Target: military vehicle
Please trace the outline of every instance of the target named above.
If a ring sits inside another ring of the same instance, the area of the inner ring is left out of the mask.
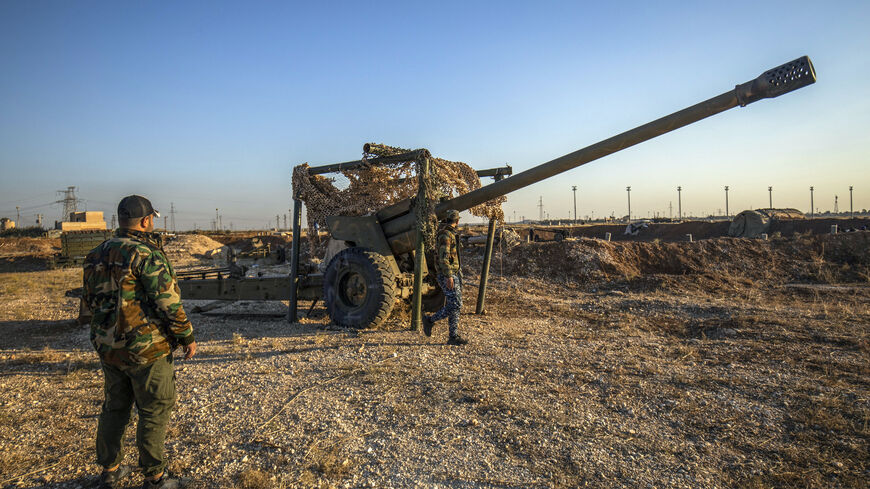
[[[61,253],[54,260],[52,265],[59,267],[81,266],[87,254],[93,249],[112,236],[113,230],[99,229],[97,230],[81,230],[65,231],[60,235],[61,239]]]
[[[330,258],[324,274],[299,265],[301,201],[294,199],[294,229],[290,277],[250,279],[225,277],[215,280],[188,280],[181,283],[183,297],[189,299],[242,300],[290,300],[290,321],[296,321],[296,299],[323,300],[331,320],[340,326],[364,328],[378,325],[388,317],[398,300],[414,299],[416,321],[419,308],[434,309],[444,301],[433,279],[434,273],[424,256],[413,197],[386,207],[370,215],[360,216],[330,216],[327,221],[330,237],[342,247]],[[814,83],[817,79],[810,58],[805,56],[767,71],[756,78],[712,98],[571,153],[435,205],[435,214],[441,219],[450,209],[463,211],[592,161],[735,107],[778,96]],[[418,151],[409,153],[311,168],[311,172],[327,173],[362,165],[425,159],[428,151]],[[485,293],[486,273],[492,246],[488,246],[481,282],[481,292]]]

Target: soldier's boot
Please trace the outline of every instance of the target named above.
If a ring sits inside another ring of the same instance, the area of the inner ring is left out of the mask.
[[[452,336],[448,339],[447,344],[448,345],[457,346],[466,345],[469,341],[458,335],[454,336]]]
[[[190,483],[189,479],[175,477],[167,471],[164,472],[160,479],[154,481],[146,479],[143,484],[142,489],[177,489],[186,487]]]
[[[114,471],[103,471],[99,478],[98,488],[103,489],[114,489],[120,486],[121,481],[129,476],[132,472],[132,468],[127,465],[119,465]]]
[[[423,331],[427,337],[431,337],[434,322],[428,315],[424,314],[422,315]]]

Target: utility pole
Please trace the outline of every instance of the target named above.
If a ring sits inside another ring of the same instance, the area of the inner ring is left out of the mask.
[[[280,230],[280,216],[276,214],[276,231]]]
[[[849,185],[850,201],[850,218],[854,218],[853,209],[853,186]]]
[[[219,212],[217,207],[215,210],[215,215],[214,226],[216,232],[218,229],[219,216],[218,212]]]
[[[813,198],[814,186],[809,186],[811,200],[810,217],[812,218],[814,215],[814,203]]]
[[[681,207],[681,186],[677,186],[678,196],[678,220],[682,220]]]
[[[772,186],[770,186],[768,187],[769,195],[769,208],[772,209],[773,209],[772,202]]]
[[[222,215],[219,215],[218,218],[218,226],[219,230],[223,231],[222,222]]]
[[[577,222],[577,213],[576,198],[576,194],[577,186],[572,186],[573,196],[573,200],[574,204],[573,208],[574,212],[574,224],[578,223]]]
[[[727,218],[730,218],[729,207],[729,203],[728,196],[729,186],[725,185],[727,186],[724,186],[725,193],[726,215]]]
[[[170,214],[171,218],[171,224],[172,232],[174,233],[176,232],[175,211],[174,207],[174,203],[171,202]]]
[[[16,226],[21,226],[20,217],[20,207],[18,206],[16,206],[16,213],[17,217],[16,222]]]
[[[285,213],[283,217],[284,217],[284,225],[283,229],[287,230],[287,214]]]
[[[630,197],[631,187],[627,185],[626,189],[627,193],[628,209],[628,223],[631,223],[631,214]]]
[[[671,221],[673,217],[672,214],[672,201],[669,201],[669,207],[668,205],[669,211],[669,219],[671,219]]]
[[[838,214],[839,210],[838,209],[838,197],[839,196],[835,195],[834,210],[834,214]]]
[[[37,225],[41,228],[43,224],[43,214],[37,214],[36,216],[37,220],[36,218]]]
[[[538,203],[539,211],[539,221],[543,221],[544,217],[543,209],[542,196],[540,196],[539,199],[539,205]]]
[[[116,215],[114,214],[112,214],[111,221],[111,229],[115,229],[116,227]]]
[[[168,232],[167,231],[167,226],[168,216],[163,215],[164,223],[164,233]]]

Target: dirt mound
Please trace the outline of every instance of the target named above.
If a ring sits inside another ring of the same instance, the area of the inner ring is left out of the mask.
[[[164,245],[164,249],[168,257],[175,266],[185,266],[199,263],[201,259],[204,259],[210,251],[223,247],[221,243],[203,235],[195,234],[178,235],[168,240]]]
[[[626,224],[612,224],[590,225],[569,228],[569,235],[573,237],[586,238],[603,238],[607,232],[611,233],[611,239],[615,241],[649,241],[657,239],[668,241],[687,241],[687,234],[691,234],[694,240],[714,238],[726,236],[730,222],[726,221],[711,222],[701,221],[688,221],[679,223],[649,223],[637,236],[625,235]],[[522,228],[518,228],[519,236],[524,236]]]
[[[54,254],[60,251],[61,244],[59,238],[0,238],[0,256],[9,256],[32,255],[44,256]]]
[[[635,236],[625,234],[626,224],[597,224],[562,227],[554,226],[553,230],[559,229],[566,230],[570,237],[603,239],[606,233],[611,233],[612,241],[650,241],[654,240],[671,241],[688,241],[687,235],[691,234],[694,240],[708,239],[728,236],[731,220],[710,221],[687,221],[675,223],[650,223]],[[865,217],[845,218],[821,218],[805,219],[793,217],[799,214],[798,210],[790,213],[782,212],[769,222],[769,228],[764,231],[772,236],[778,233],[784,236],[791,236],[795,234],[829,234],[832,225],[837,225],[840,232],[850,229],[860,230],[870,228],[870,219]],[[524,240],[529,233],[529,226],[510,225]]]
[[[608,242],[603,240],[583,239],[574,242],[525,244],[505,253],[504,262],[504,273],[526,277],[544,277],[564,283],[619,279],[631,280],[643,275],[704,275],[711,278],[760,280],[783,283],[793,281],[830,283],[843,282],[867,282],[870,277],[870,233],[861,232],[835,235],[822,235],[766,241],[735,238],[723,238],[692,242]]]
[[[268,245],[271,249],[275,249],[279,247],[288,247],[292,240],[288,237],[286,240],[284,237],[271,235],[264,235],[260,236],[255,236],[238,239],[232,241],[226,244],[237,250],[244,252],[263,247]]]
[[[184,235],[179,235],[167,241],[164,247],[165,251],[170,254],[185,253],[192,255],[203,255],[207,252],[223,246],[220,242],[214,240],[206,236],[197,234],[186,234]]]

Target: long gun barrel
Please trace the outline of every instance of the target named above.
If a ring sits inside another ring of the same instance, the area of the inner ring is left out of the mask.
[[[451,209],[462,211],[608,155],[738,106],[744,106],[764,98],[773,98],[814,83],[816,78],[812,63],[806,55],[795,60],[764,72],[755,79],[738,85],[733,89],[720,95],[563,156],[455,198],[441,203],[436,208],[436,215],[441,218]],[[383,228],[391,248],[397,255],[413,249],[416,217],[411,213],[383,223]]]

